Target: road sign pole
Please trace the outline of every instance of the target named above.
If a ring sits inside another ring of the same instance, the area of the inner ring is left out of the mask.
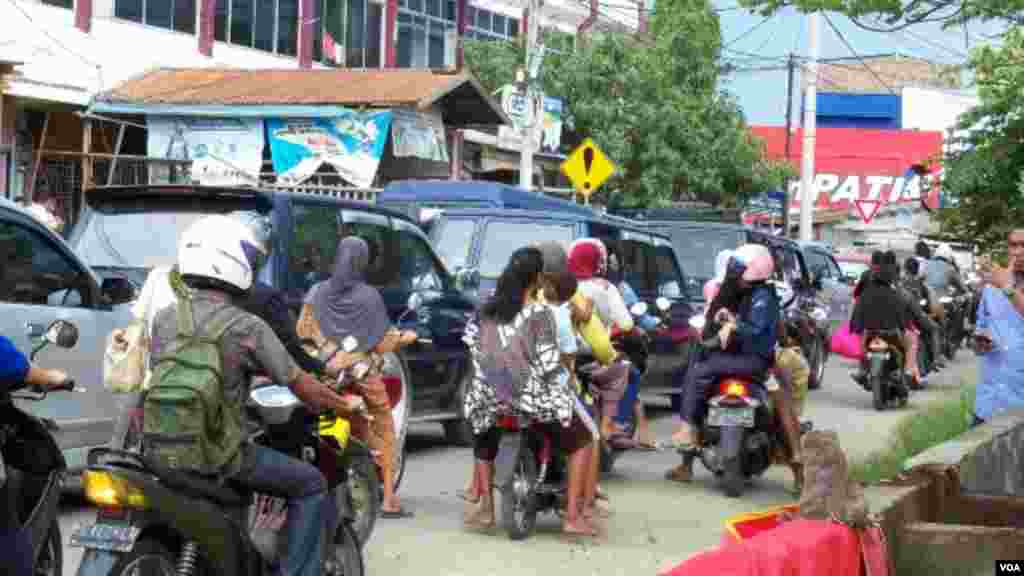
[[[810,60],[807,67],[808,77],[804,107],[803,142],[801,177],[800,234],[801,241],[809,241],[813,239],[812,219],[816,194],[815,179],[815,162],[816,106],[819,45],[818,41],[819,13],[815,12],[808,16],[810,55]]]
[[[525,67],[526,73],[525,93],[527,105],[524,134],[522,138],[520,166],[520,187],[529,190],[533,190],[533,146],[535,126],[535,105],[532,82],[530,75],[531,65],[531,59],[534,55],[536,48],[542,0],[530,0],[528,10],[528,24]]]
[[[785,162],[789,165],[791,154],[792,118],[792,107],[795,61],[794,55],[790,53],[788,60],[787,92],[786,101],[786,129],[785,152]],[[782,216],[783,236],[788,238],[790,233],[790,223],[789,212],[791,203],[791,199],[789,194],[790,182],[788,175],[783,182],[783,199]]]

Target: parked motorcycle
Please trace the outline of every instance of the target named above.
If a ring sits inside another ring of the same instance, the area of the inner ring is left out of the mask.
[[[908,404],[909,390],[908,376],[905,372],[903,358],[904,351],[890,344],[887,339],[897,340],[902,337],[900,331],[866,331],[867,350],[865,350],[866,376],[861,383],[864,388],[873,394],[873,407],[879,411],[883,410],[891,403],[895,401],[899,407],[904,407]]]
[[[828,315],[826,309],[812,300],[806,300],[795,306],[786,308],[783,317],[788,328],[794,328],[796,333],[800,334],[800,347],[810,369],[808,384],[808,389],[819,389],[823,383],[826,365],[831,349],[831,341],[827,319]]]
[[[951,361],[955,359],[956,354],[969,333],[966,326],[968,308],[972,300],[972,296],[969,292],[952,296],[943,296],[939,300],[945,310],[945,320],[943,324],[943,353]]]
[[[72,535],[71,545],[86,548],[78,572],[79,576],[128,575],[140,570],[170,576],[205,574],[236,575],[272,575],[286,544],[283,531],[287,510],[285,501],[261,494],[229,481],[225,483],[171,469],[143,454],[99,447],[89,452],[89,465],[82,478],[86,499],[99,507],[96,523],[82,527]],[[330,499],[336,506],[338,517],[324,523],[323,573],[334,576],[363,576],[364,570],[361,546],[354,524],[357,519],[347,486],[354,469],[368,478],[368,486],[379,486],[368,448],[349,436],[348,421],[337,417],[319,421],[287,387],[255,381],[246,406],[263,428],[255,441],[316,465],[327,480]]]
[[[723,481],[726,495],[730,497],[740,497],[748,480],[762,475],[776,460],[776,455],[786,448],[785,436],[774,415],[764,383],[769,375],[765,375],[754,379],[731,376],[720,379],[708,402],[708,412],[701,429],[703,444],[699,449],[682,453],[683,465],[691,467],[695,459],[699,458],[703,466]],[[696,315],[690,319],[690,325],[699,335],[703,330],[705,319],[704,315]],[[719,348],[721,344],[716,335],[700,344],[707,349]],[[810,421],[799,424],[801,435],[812,429]]]
[[[8,498],[7,507],[16,517],[20,524],[19,533],[32,543],[33,574],[59,576],[63,573],[62,555],[63,547],[59,523],[59,499],[67,463],[52,434],[58,430],[57,424],[51,420],[34,416],[13,402],[6,402],[0,408],[0,465],[7,478],[0,474],[0,486],[6,489],[0,493]],[[43,334],[32,335],[33,347],[30,357],[33,362],[40,351],[51,344],[63,348],[73,348],[78,340],[78,331],[75,325],[63,320],[57,320],[51,324]],[[76,391],[74,380],[68,379],[56,388],[48,389],[32,386],[28,391],[11,392],[11,398],[32,401],[43,401],[50,391]]]

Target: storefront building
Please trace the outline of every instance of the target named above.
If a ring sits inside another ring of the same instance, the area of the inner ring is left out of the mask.
[[[150,161],[145,182],[156,184],[183,182],[225,186],[271,186],[325,193],[354,191],[371,200],[372,190],[395,180],[413,178],[448,178],[450,169],[449,130],[470,127],[494,127],[509,122],[498,106],[470,75],[428,70],[245,70],[167,69],[152,72],[99,95],[84,115],[91,123],[116,127],[125,146],[115,151],[113,160],[138,158]],[[103,178],[92,166],[85,171]]]

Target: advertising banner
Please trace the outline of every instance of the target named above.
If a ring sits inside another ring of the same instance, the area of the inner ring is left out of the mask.
[[[147,157],[191,161],[191,179],[205,185],[237,186],[256,183],[261,169],[264,145],[263,120],[258,118],[151,117],[147,118],[148,137],[147,144]],[[154,163],[150,167],[150,184],[170,183],[170,165],[159,165]]]
[[[913,209],[919,207],[922,200],[931,208],[937,207],[939,201],[938,166],[932,165],[932,173],[921,177],[909,170],[913,164],[923,163],[928,165],[942,153],[944,134],[936,131],[894,130],[877,130],[850,128],[819,128],[816,133],[814,190],[815,206],[824,209],[845,209],[855,213],[856,200],[876,200],[883,204],[906,204]],[[785,159],[785,127],[754,126],[751,131],[765,142],[768,158]],[[791,137],[790,162],[798,172],[801,166],[802,130],[795,130]],[[800,178],[795,178],[790,185],[791,209],[800,206]]]
[[[368,187],[372,186],[384,149],[392,122],[391,110],[381,111],[361,112],[353,110],[346,114],[331,118],[293,119],[266,118],[267,139],[270,145],[273,167],[281,184],[298,184],[308,179],[324,164],[331,166],[340,176],[356,187]]]
[[[562,100],[558,98],[544,96],[544,101],[543,128],[541,146],[541,152],[549,154],[559,154],[561,145],[561,141],[564,113],[563,114],[564,105]]]
[[[435,115],[410,110],[396,109],[393,112],[392,142],[394,157],[413,157],[447,164],[449,161],[446,136],[442,119],[439,114]]]

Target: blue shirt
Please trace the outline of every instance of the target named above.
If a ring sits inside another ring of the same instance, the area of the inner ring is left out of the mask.
[[[563,354],[577,354],[578,348],[576,334],[572,321],[570,308],[567,303],[554,307],[557,327],[557,338],[560,351]]]
[[[627,282],[623,281],[618,286],[627,308],[640,301],[639,297]],[[646,331],[651,331],[657,328],[658,322],[657,318],[649,314],[645,314],[635,321],[640,327]]]
[[[993,339],[994,346],[992,351],[980,356],[978,381],[974,407],[975,415],[984,420],[1010,409],[1024,408],[1024,320],[1003,293],[991,287],[984,287],[977,312],[977,330],[987,330]]]
[[[30,364],[26,356],[20,352],[8,338],[0,335],[0,393],[8,391],[13,387],[22,383],[27,376],[30,366]]]
[[[740,306],[735,334],[738,342],[740,354],[757,354],[769,360],[773,359],[778,336],[777,332],[780,315],[779,304],[774,288],[768,285],[758,285],[753,287],[752,292]]]

